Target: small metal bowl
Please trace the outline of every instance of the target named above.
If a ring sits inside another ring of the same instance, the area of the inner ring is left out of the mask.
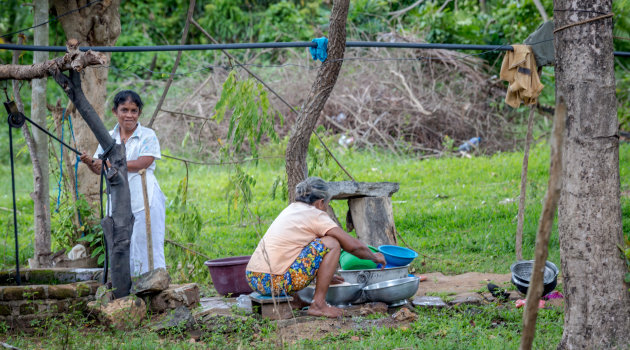
[[[384,302],[391,305],[390,307],[403,305],[403,304],[407,303],[407,299],[413,296],[418,290],[420,279],[417,277],[405,277],[407,278],[396,279],[372,284],[363,288],[364,294],[369,301],[377,302],[375,301]]]
[[[326,295],[326,302],[335,306],[347,306],[357,299],[361,296],[361,289],[363,285],[359,284],[340,284],[338,285],[330,285]],[[311,303],[315,292],[315,287],[311,286],[308,286],[297,293],[302,300],[308,303]]]
[[[526,294],[529,286],[533,268],[534,260],[522,260],[524,261],[519,261],[511,265],[510,269],[512,273],[511,281],[521,293]],[[544,284],[543,296],[553,291],[557,284],[557,278],[559,271],[556,265],[549,261],[546,261],[543,277],[543,286]]]

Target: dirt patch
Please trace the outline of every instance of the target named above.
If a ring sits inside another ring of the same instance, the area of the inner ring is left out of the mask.
[[[377,319],[367,319],[363,317],[354,316],[341,319],[328,319],[309,317],[299,317],[293,320],[288,320],[278,323],[278,331],[285,342],[294,343],[305,339],[318,340],[326,336],[332,336],[347,332],[354,330],[364,331],[368,331],[374,328],[382,329],[383,328],[400,328],[409,326],[409,322],[401,322],[396,320],[391,317],[385,317]]]
[[[428,279],[420,283],[416,296],[423,296],[429,293],[441,293],[456,294],[468,292],[487,291],[486,286],[490,282],[500,286],[507,286],[510,282],[511,274],[498,274],[471,272],[459,275],[451,276],[446,276],[439,272],[422,274]]]

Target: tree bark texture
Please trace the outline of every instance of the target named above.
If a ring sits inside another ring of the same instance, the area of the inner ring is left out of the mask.
[[[40,169],[41,179],[34,179],[34,184],[39,182],[40,190],[31,194],[34,202],[34,264],[36,268],[51,267],[51,224],[49,190],[49,161],[48,136],[35,127],[32,134],[35,142],[35,153]],[[39,125],[46,125],[47,110],[46,91],[47,78],[33,79],[32,84],[31,115],[32,120]],[[42,23],[48,21],[49,0],[35,0],[33,10],[33,23]],[[48,24],[34,28],[34,45],[48,46],[49,28]],[[49,58],[49,52],[34,52],[34,64],[46,62]]]
[[[77,39],[82,46],[114,46],[120,34],[121,28],[119,10],[120,0],[104,0],[59,19],[68,40],[72,38]],[[85,69],[81,77],[83,90],[87,99],[93,107],[98,116],[103,119],[107,108],[105,104],[107,93],[106,85],[108,78],[108,69],[100,68]],[[94,174],[86,167],[79,167],[78,175],[79,189],[93,209],[97,208],[99,195],[98,176]],[[94,152],[98,144],[85,121],[75,113],[72,115],[74,122],[75,134],[78,150],[88,152]],[[85,1],[79,0],[52,0],[51,5],[58,14],[73,10],[85,5]],[[108,62],[111,54],[107,52]]]
[[[328,54],[327,60],[320,66],[318,73],[307,98],[297,117],[288,142],[286,156],[286,168],[288,183],[289,201],[293,202],[295,198],[295,186],[308,176],[308,172],[306,160],[310,138],[325,104],[333,89],[342,65],[345,50],[346,32],[346,23],[349,4],[349,0],[335,0],[331,11],[330,22]]]
[[[566,106],[560,95],[557,100],[557,105],[551,141],[550,164],[548,187],[544,200],[536,238],[535,258],[526,299],[526,304],[523,316],[523,328],[520,346],[520,350],[528,350],[532,348],[539,305],[539,301],[542,296],[544,285],[543,277],[548,255],[548,246],[562,184],[562,158],[566,113]]]
[[[612,31],[612,17],[565,28],[555,33],[554,42],[556,57],[556,96],[564,96],[567,106],[567,137],[564,148],[563,183],[559,208],[559,233],[565,301],[564,332],[558,349],[625,348],[630,342],[630,294],[623,280],[627,268],[616,245],[623,242],[620,202],[619,146],[614,69]],[[554,8],[564,10],[553,13],[555,28],[598,16],[600,14],[588,12],[611,13],[611,0],[554,0]]]

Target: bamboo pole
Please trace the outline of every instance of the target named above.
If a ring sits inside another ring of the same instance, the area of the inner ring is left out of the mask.
[[[154,269],[153,248],[151,225],[150,206],[148,198],[147,184],[146,179],[146,169],[142,169],[137,172],[141,176],[142,188],[143,192],[144,206],[146,225],[146,232],[147,250],[149,269],[150,272]]]

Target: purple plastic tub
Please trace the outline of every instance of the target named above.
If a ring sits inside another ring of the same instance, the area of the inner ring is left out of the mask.
[[[204,263],[209,269],[212,280],[215,288],[219,294],[226,296],[229,294],[232,296],[237,296],[243,294],[248,294],[252,292],[251,288],[248,284],[246,278],[246,267],[251,257],[252,256],[239,256],[237,257],[233,257],[210,260]]]

